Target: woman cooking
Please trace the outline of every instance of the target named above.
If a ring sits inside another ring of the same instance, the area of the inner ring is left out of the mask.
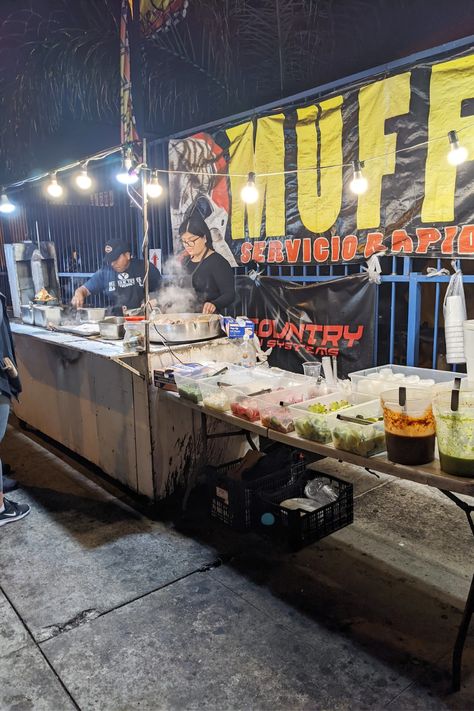
[[[212,248],[212,240],[209,228],[200,214],[195,210],[180,226],[179,231],[184,249],[187,255],[183,262],[184,268],[191,278],[192,286],[198,298],[203,305],[202,312],[206,314],[219,313],[225,307],[233,303],[235,298],[234,274],[229,262]]]

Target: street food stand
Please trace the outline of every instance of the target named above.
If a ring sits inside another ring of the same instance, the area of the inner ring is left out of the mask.
[[[14,403],[14,411],[19,419],[97,466],[113,479],[153,501],[161,500],[186,485],[188,473],[201,448],[201,421],[197,415],[173,402],[157,404],[157,390],[148,386],[148,374],[156,369],[168,367],[179,358],[184,361],[223,360],[232,356],[235,347],[224,337],[212,341],[173,346],[173,356],[168,347],[153,344],[148,363],[145,354],[125,349],[122,341],[108,341],[77,336],[24,324],[12,323],[12,328],[23,391],[19,402]],[[230,444],[217,439],[208,455],[216,461],[230,453],[238,457],[244,445],[233,438]]]

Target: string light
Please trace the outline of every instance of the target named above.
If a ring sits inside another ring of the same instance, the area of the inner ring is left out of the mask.
[[[147,182],[145,185],[146,195],[151,199],[156,199],[160,197],[163,192],[163,186],[159,183],[157,173],[153,172],[151,182]]]
[[[116,176],[117,181],[125,185],[132,185],[138,182],[139,177],[137,172],[133,169],[132,152],[130,148],[127,148],[123,156],[122,162],[122,166],[121,170]]]
[[[132,185],[138,182],[140,169],[150,170],[145,165],[133,166],[132,147],[123,145],[111,148],[57,169],[48,173],[44,173],[9,184],[5,189],[22,187],[31,183],[35,183],[49,177],[50,181],[46,189],[51,197],[58,198],[62,196],[64,190],[57,180],[57,173],[64,172],[80,167],[82,171],[76,177],[76,184],[82,190],[88,190],[92,185],[92,181],[87,173],[87,164],[91,161],[100,161],[114,154],[122,153],[122,170],[115,176],[121,184]],[[349,189],[360,195],[368,189],[368,180],[362,175],[363,162],[355,161],[350,163],[296,168],[280,171],[258,173],[261,178],[326,170],[352,166],[354,173]],[[208,171],[174,170],[158,168],[152,172],[152,179],[144,185],[149,198],[160,197],[164,192],[158,181],[158,175],[162,173],[168,175],[178,174],[209,177]],[[461,164],[468,159],[468,150],[459,143],[458,134],[474,126],[470,124],[455,131],[449,131],[448,136],[450,149],[446,158],[453,167]],[[255,173],[251,172],[247,174],[233,174],[233,178],[243,178],[247,176],[248,180],[241,192],[241,199],[250,205],[258,200],[259,194],[255,182]],[[368,157],[364,162],[366,163],[420,148],[437,141],[446,140],[446,134],[437,136],[424,141],[381,154]],[[0,198],[0,212],[7,214],[16,208],[4,193]],[[215,177],[228,178],[229,174],[217,172]]]
[[[448,161],[452,166],[456,166],[461,164],[467,160],[468,154],[468,150],[463,146],[459,144],[458,136],[456,131],[454,129],[448,133],[448,137],[450,145],[450,150],[447,157]]]
[[[255,184],[255,172],[249,172],[248,177],[248,181],[246,185],[242,188],[241,193],[241,197],[243,201],[247,204],[254,204],[258,199],[259,195],[258,190]]]
[[[367,179],[363,176],[362,171],[363,164],[357,160],[353,162],[353,178],[349,186],[352,192],[358,195],[365,193],[368,187],[368,183]]]
[[[77,185],[80,189],[85,191],[90,189],[92,184],[92,180],[88,174],[87,169],[87,164],[83,164],[81,171],[76,177],[75,181]]]
[[[56,198],[60,198],[63,193],[63,189],[61,185],[57,182],[56,172],[51,174],[51,178],[50,182],[47,187],[47,191],[51,197]]]
[[[13,203],[11,203],[6,193],[2,193],[0,200],[0,212],[4,214],[9,214],[15,211],[16,207]]]

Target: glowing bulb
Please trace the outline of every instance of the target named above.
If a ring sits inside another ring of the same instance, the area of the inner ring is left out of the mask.
[[[126,153],[123,158],[122,163],[122,167],[120,171],[116,176],[117,181],[121,183],[121,184],[130,185],[136,184],[139,178],[137,172],[133,168],[133,164],[130,149],[127,149]]]
[[[47,191],[51,197],[56,198],[61,197],[63,193],[63,189],[61,185],[57,181],[56,174],[51,174],[51,181],[47,187]]]
[[[256,202],[259,196],[258,190],[255,184],[255,173],[251,172],[248,175],[248,181],[241,191],[241,197],[244,202],[248,204],[252,204]]]
[[[468,156],[468,151],[465,147],[460,145],[458,139],[457,132],[453,130],[448,133],[448,137],[450,145],[450,150],[447,157],[448,161],[452,166],[456,166],[461,164],[467,160]]]
[[[16,206],[12,203],[10,201],[8,197],[4,192],[1,196],[0,201],[0,212],[4,214],[8,214],[13,212],[16,208]]]
[[[145,187],[146,192],[149,198],[154,199],[159,198],[163,192],[163,188],[159,182],[156,173],[152,178],[151,182],[147,183]]]
[[[92,181],[87,172],[87,168],[84,166],[81,171],[76,177],[76,183],[79,188],[84,191],[90,189],[92,184]]]
[[[367,179],[363,176],[362,171],[362,165],[360,161],[353,161],[353,178],[349,186],[352,192],[358,195],[365,193],[368,187],[368,183]]]

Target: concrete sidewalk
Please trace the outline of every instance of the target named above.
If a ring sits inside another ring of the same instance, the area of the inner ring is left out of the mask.
[[[382,709],[474,709],[474,645],[471,631],[464,652],[462,691],[448,694],[451,651],[473,569],[473,540],[463,513],[435,490],[383,477],[378,479],[357,468],[324,460],[316,467],[355,482],[355,524],[296,554],[284,554],[256,536],[238,536],[195,512],[175,524],[153,521],[130,507],[126,496],[110,487],[106,490],[93,473],[36,439],[10,427],[1,454],[14,468],[23,487],[9,497],[31,504],[32,514],[23,521],[0,528],[0,658],[0,709],[15,711],[104,711],[213,709],[217,710]]]

